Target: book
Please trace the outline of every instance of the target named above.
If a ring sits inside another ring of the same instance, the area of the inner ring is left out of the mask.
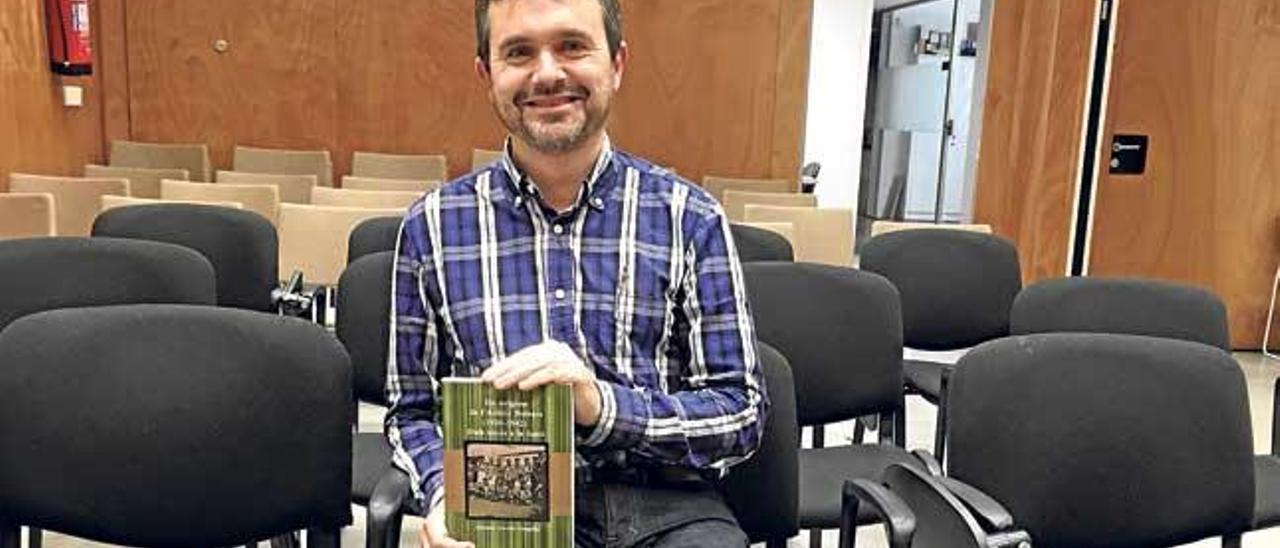
[[[574,546],[574,430],[572,393],[568,385],[549,385],[530,391],[498,390],[476,378],[445,378],[442,383],[442,426],[444,443],[445,519],[451,537],[475,543],[478,548],[554,548]]]

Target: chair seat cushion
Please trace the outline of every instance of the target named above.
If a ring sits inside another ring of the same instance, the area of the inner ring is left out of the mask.
[[[925,472],[916,458],[902,448],[893,445],[877,444],[865,444],[801,450],[799,456],[800,479],[799,508],[799,519],[801,528],[838,528],[840,523],[842,486],[845,479],[867,479],[880,482],[885,469],[891,464],[900,463]],[[866,505],[859,505],[858,524],[876,523],[874,515]]]
[[[942,372],[944,364],[939,362],[905,359],[903,363],[903,373],[905,383],[911,392],[919,394],[931,402],[936,403],[940,397]]]
[[[1255,457],[1254,463],[1255,477],[1255,499],[1254,528],[1260,528],[1280,525],[1280,457],[1269,455],[1260,455]]]
[[[378,481],[391,469],[392,449],[385,436],[381,433],[362,432],[353,436],[352,487],[351,500],[357,504],[366,505]]]

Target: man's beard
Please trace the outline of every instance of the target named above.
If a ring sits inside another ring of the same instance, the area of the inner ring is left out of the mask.
[[[516,94],[512,102],[497,109],[499,116],[508,130],[513,135],[538,152],[546,154],[561,154],[578,149],[602,129],[608,117],[610,106],[606,97],[602,108],[595,107],[591,100],[593,96],[584,86],[571,89],[573,95],[581,98],[583,119],[575,126],[565,131],[558,127],[553,130],[544,123],[527,119],[522,105],[527,99],[564,94],[567,86],[557,86],[557,89],[537,89],[532,93],[521,92]],[[564,121],[554,124],[560,126]]]

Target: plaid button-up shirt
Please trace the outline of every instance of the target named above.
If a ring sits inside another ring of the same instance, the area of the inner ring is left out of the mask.
[[[706,192],[664,169],[606,146],[572,210],[558,215],[539,198],[536,187],[517,170],[509,152],[500,161],[447,184],[412,205],[400,229],[393,285],[392,355],[386,385],[391,406],[385,424],[396,464],[410,475],[417,500],[430,509],[442,499],[443,442],[436,421],[438,379],[449,375],[476,376],[491,364],[527,346],[552,339],[568,344],[594,372],[604,405],[597,426],[578,429],[577,466],[624,461],[629,465],[677,465],[704,470],[722,470],[748,457],[758,445],[768,402],[755,351],[755,336],[738,259],[723,210]]]

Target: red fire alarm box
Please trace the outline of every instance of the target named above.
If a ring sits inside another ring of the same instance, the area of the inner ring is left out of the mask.
[[[92,73],[92,38],[90,26],[90,9],[89,0],[45,0],[47,31],[50,49],[50,61],[53,72],[64,75],[87,75]]]

